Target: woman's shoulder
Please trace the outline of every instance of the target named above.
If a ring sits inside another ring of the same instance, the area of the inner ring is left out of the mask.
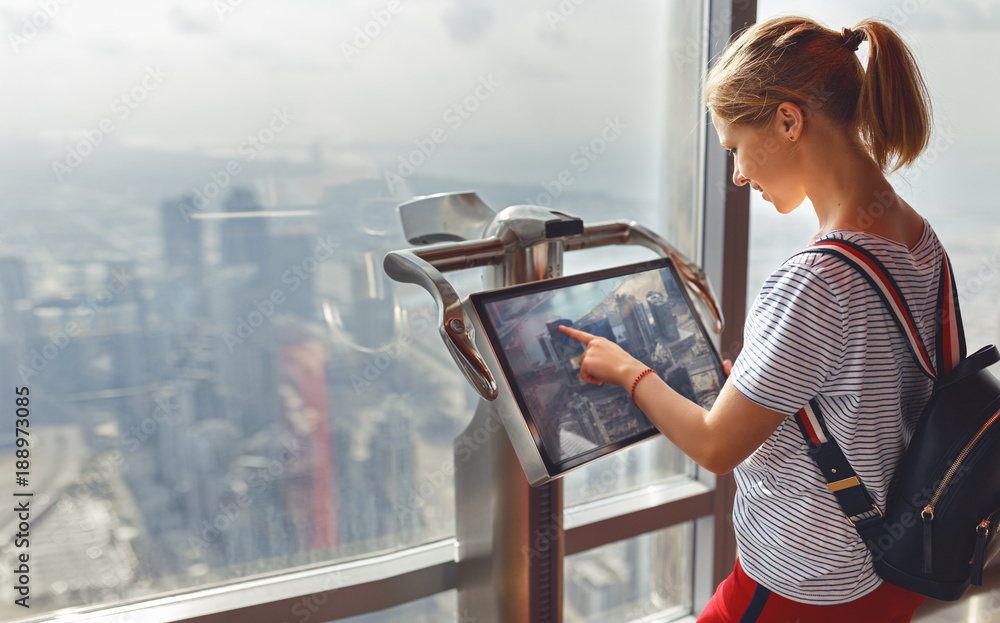
[[[885,235],[874,230],[838,229],[816,238],[814,242],[824,241],[834,239],[847,240],[859,245],[875,254],[883,254],[895,256],[908,256],[916,259],[921,257],[928,252],[937,252],[941,247],[941,243],[929,221],[925,217],[920,217],[921,228],[908,235],[901,232],[894,236]],[[904,237],[909,238],[911,243],[903,242]]]
[[[927,220],[923,219],[924,226],[921,236],[911,247],[901,242],[869,231],[845,229],[834,230],[814,239],[813,243],[835,240],[843,240],[859,246],[884,263],[891,270],[901,268],[909,270],[934,267],[938,264],[944,249],[932,226]],[[825,253],[810,252],[811,244],[786,260],[782,268],[794,266],[810,267],[815,271],[821,271],[845,265],[843,261],[836,256]]]
[[[925,228],[919,241],[911,248],[901,243],[870,232],[851,230],[836,230],[818,238],[817,241],[843,240],[860,246],[876,259],[905,293],[924,289],[936,283],[940,274],[944,249],[929,222],[925,222]],[[768,281],[772,286],[795,283],[797,288],[819,289],[827,291],[832,297],[846,303],[870,292],[868,280],[838,255],[819,252],[810,252],[810,247],[806,248],[790,257],[774,271]]]

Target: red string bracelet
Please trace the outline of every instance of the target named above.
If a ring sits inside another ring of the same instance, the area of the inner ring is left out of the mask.
[[[651,373],[655,374],[656,372],[651,368],[647,368],[639,373],[631,385],[630,396],[634,405],[638,408],[638,405],[635,403],[634,394],[636,387],[640,380],[648,374]]]

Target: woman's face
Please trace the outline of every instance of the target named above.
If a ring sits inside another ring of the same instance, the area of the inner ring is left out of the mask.
[[[795,156],[794,130],[790,133],[785,123],[776,116],[775,121],[761,129],[741,124],[731,124],[717,117],[713,111],[711,117],[723,148],[728,150],[734,157],[733,183],[741,186],[749,183],[753,189],[761,192],[763,199],[772,203],[779,213],[789,213],[800,205],[807,195],[801,181]]]

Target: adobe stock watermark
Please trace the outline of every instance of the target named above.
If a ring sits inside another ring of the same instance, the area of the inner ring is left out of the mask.
[[[427,136],[413,140],[416,147],[405,156],[398,156],[399,163],[394,171],[387,172],[386,179],[391,190],[403,184],[404,180],[412,175],[431,158],[439,146],[447,142],[449,138],[449,131],[456,131],[491,97],[502,84],[494,79],[492,74],[480,76],[477,84],[470,93],[444,110],[441,117],[447,128],[437,127],[430,131]]]
[[[453,479],[456,470],[473,457],[476,452],[486,445],[494,434],[503,429],[503,425],[497,412],[492,410],[484,423],[471,432],[464,433],[455,443],[455,459],[446,459],[438,469],[425,473],[417,486],[413,488],[402,502],[396,501],[393,506],[398,519],[402,524],[417,516],[438,491]]]
[[[238,494],[232,499],[218,504],[216,513],[208,520],[202,520],[200,529],[197,534],[188,537],[188,545],[199,555],[212,544],[221,538],[232,526],[246,510],[250,508],[258,497],[267,491],[269,485],[284,474],[286,469],[301,458],[304,450],[300,441],[294,436],[283,442],[281,451],[264,468],[260,468],[247,479],[247,492]]]
[[[928,143],[928,147],[918,160],[911,165],[907,173],[907,178],[913,181],[919,178],[922,173],[926,171],[937,162],[941,154],[949,150],[960,136],[949,127],[947,130],[934,133]],[[895,206],[897,195],[890,191],[875,191],[874,200],[868,205],[857,208],[857,214],[856,225],[862,229],[867,229],[879,218],[884,214],[887,208]]]
[[[469,613],[467,609],[460,613],[456,611],[453,613],[454,617],[455,623],[478,623],[479,619]]]
[[[546,528],[537,528],[531,536],[531,548],[525,545],[521,546],[521,553],[527,560],[529,566],[533,564],[536,558],[544,558],[548,557],[554,544],[558,542],[558,540],[565,530],[564,521],[564,515],[561,513],[551,516]]]
[[[402,525],[406,525],[412,520],[419,518],[420,512],[436,494],[449,482],[454,478],[455,470],[455,463],[451,458],[442,463],[440,468],[424,474],[419,484],[410,490],[403,500],[396,500],[393,505],[397,518]]]
[[[424,308],[417,311],[414,316],[413,325],[413,330],[407,331],[395,338],[380,352],[370,357],[365,358],[360,374],[352,373],[349,378],[356,395],[361,395],[362,391],[373,384],[391,364],[401,356],[405,348],[410,346],[414,333],[421,333],[435,323],[435,318],[428,309]]]
[[[583,496],[588,499],[596,497],[616,490],[621,479],[636,467],[636,459],[631,453],[616,455],[608,461],[602,462],[602,468],[596,478],[589,477],[587,486],[583,490]]]
[[[374,40],[382,34],[384,30],[403,10],[402,0],[388,0],[384,8],[373,9],[369,14],[370,18],[364,24],[355,26],[353,39],[349,42],[342,42],[340,47],[346,61],[350,63],[352,59],[370,46]]]
[[[188,224],[193,214],[203,213],[210,202],[220,196],[243,172],[241,162],[235,158],[227,161],[225,165],[208,173],[209,181],[201,186],[192,189],[193,199],[189,202],[183,200],[176,207]],[[244,162],[252,162],[278,138],[289,126],[291,121],[296,119],[296,115],[288,111],[287,107],[273,109],[270,119],[255,132],[247,136],[237,147],[237,152],[241,155]]]
[[[173,425],[176,421],[176,416],[179,412],[179,405],[176,401],[176,389],[169,386],[169,391],[163,392],[155,399],[156,406],[151,415],[146,417],[138,423],[132,425],[126,432],[121,434],[119,440],[129,453],[134,453],[147,439],[156,434],[162,424]]]
[[[669,585],[657,584],[652,587],[652,594],[648,596],[646,600],[630,609],[623,620],[638,623],[651,623],[664,620],[664,611],[680,607],[685,603],[689,589],[686,585]]]
[[[54,18],[70,0],[37,0],[39,9],[28,16],[22,17],[19,32],[8,34],[8,40],[15,55],[19,55],[21,49],[51,23]]]
[[[909,181],[916,181],[925,172],[937,162],[942,154],[950,150],[957,140],[961,138],[961,134],[954,132],[950,125],[946,130],[935,129],[930,138],[926,149],[917,160],[907,169],[906,176]]]
[[[926,4],[927,0],[904,0],[891,6],[889,10],[885,15],[886,20],[898,26],[902,26]]]
[[[234,12],[239,7],[243,5],[244,0],[215,0],[213,4],[214,9],[220,22],[224,22],[228,14]]]
[[[135,276],[130,274],[123,267],[112,270],[104,288],[88,296],[85,302],[76,308],[76,313],[82,318],[67,322],[62,329],[48,334],[49,342],[43,346],[30,351],[30,365],[19,364],[17,370],[19,376],[25,384],[48,368],[49,364],[57,358],[74,337],[78,337],[85,328],[91,324],[101,310],[111,305],[117,296],[126,289]]]
[[[685,37],[683,47],[673,55],[674,64],[681,69],[686,65],[701,62],[702,38],[693,34]],[[724,34],[728,35],[731,27],[733,12],[732,8],[728,6],[710,21],[708,31],[711,37],[718,38]],[[737,0],[732,4],[742,11],[747,8],[749,0]]]
[[[287,301],[285,290],[281,288],[273,288],[266,299],[254,299],[252,303],[255,309],[245,316],[237,316],[233,331],[223,333],[221,337],[231,355],[235,352],[236,347],[252,337],[256,330],[269,320],[281,305]],[[340,247],[340,243],[333,240],[332,235],[327,235],[326,238],[315,238],[316,245],[311,253],[282,273],[281,277],[282,283],[287,284],[289,292],[295,292],[306,282],[310,280],[321,264],[333,257],[334,251]]]
[[[588,0],[560,0],[555,10],[546,10],[545,16],[551,29],[555,31],[559,24],[565,23],[570,17],[574,15],[577,9]]]
[[[335,571],[325,575],[322,589],[315,593],[299,598],[292,607],[290,612],[294,619],[281,621],[283,623],[308,623],[313,620],[313,616],[318,616],[320,610],[330,599],[330,593],[344,587],[348,584],[342,571]],[[318,619],[325,622],[326,618],[322,617]]]
[[[1000,615],[1000,589],[996,589],[990,592],[988,602],[984,605],[985,610],[980,610],[976,615],[974,619],[970,619],[970,623],[989,623],[995,620],[993,615]]]
[[[903,512],[897,521],[885,524],[883,533],[873,542],[866,543],[871,552],[875,561],[879,560],[897,544],[906,534],[906,529],[911,528],[922,521],[921,512],[940,486],[944,484],[947,477],[938,480],[926,486],[909,500],[910,506],[918,510]],[[971,468],[967,465],[963,465],[955,471],[951,478],[952,485],[966,475]]]
[[[103,117],[93,129],[83,130],[81,139],[74,144],[66,145],[66,156],[61,160],[53,160],[50,164],[58,182],[62,182],[65,176],[74,171],[88,159],[104,141],[105,137],[117,131],[116,119],[118,123],[127,119],[163,82],[170,75],[158,65],[154,67],[148,65],[144,74],[134,86],[120,94],[110,105],[111,115]]]
[[[129,430],[119,436],[119,444],[130,454],[138,450],[144,442],[155,434],[163,424],[173,425],[179,412],[179,405],[170,401],[177,395],[174,387],[168,386],[160,391],[155,401],[155,406],[151,414],[129,428]],[[116,448],[98,456],[77,481],[73,493],[77,499],[86,497],[91,490],[100,487],[120,471],[126,457],[121,449]]]
[[[995,253],[989,258],[982,258],[975,276],[969,278],[962,283],[960,287],[960,296],[971,296],[979,294],[985,289],[986,285],[995,281],[1000,273],[1000,253]]]
[[[581,145],[568,156],[571,167],[562,170],[552,179],[542,184],[544,190],[533,198],[526,198],[525,203],[535,205],[548,206],[568,188],[577,181],[574,172],[578,175],[583,173],[607,150],[609,145],[617,141],[628,127],[617,115],[614,119],[606,118],[604,127],[596,136],[587,143]]]

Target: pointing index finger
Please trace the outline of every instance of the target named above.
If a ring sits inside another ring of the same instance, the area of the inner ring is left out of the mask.
[[[590,334],[571,327],[566,325],[560,325],[559,330],[564,334],[580,342],[585,346],[595,337]]]

